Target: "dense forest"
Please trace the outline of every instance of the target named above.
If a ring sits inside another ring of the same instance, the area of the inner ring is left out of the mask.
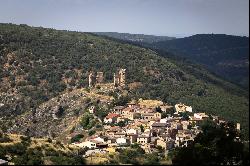
[[[163,57],[154,51],[129,44],[116,41],[97,36],[90,33],[86,33],[67,31],[62,31],[38,27],[32,27],[25,25],[0,24],[0,104],[0,116],[7,118],[15,118],[15,115],[22,114],[33,109],[53,97],[73,88],[87,87],[87,77],[90,70],[99,71],[103,71],[105,76],[105,81],[111,81],[113,77],[113,73],[119,68],[126,68],[127,83],[140,82],[140,86],[130,90],[131,98],[159,99],[170,104],[181,102],[192,106],[195,112],[205,112],[220,116],[226,119],[241,123],[244,131],[248,136],[249,128],[249,100],[248,92],[244,91],[240,88],[215,76],[201,67],[188,63],[169,58],[170,55]]]
[[[224,78],[240,85],[249,89],[249,38],[247,37],[234,36],[221,34],[201,34],[188,37],[171,41],[161,41],[153,44],[156,48],[163,50],[173,52],[180,56],[190,59],[198,63],[203,64],[206,68]]]

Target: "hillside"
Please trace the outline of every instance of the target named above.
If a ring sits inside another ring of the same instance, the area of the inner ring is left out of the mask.
[[[64,145],[59,141],[53,140],[46,138],[40,139],[27,137],[22,135],[10,134],[4,134],[0,133],[0,158],[9,161],[9,165],[80,165],[85,164],[85,160],[82,156],[85,152],[79,148],[75,146],[71,145]]]
[[[152,40],[136,40],[137,35],[122,33],[115,33],[104,32],[100,33],[95,33],[95,34],[112,38],[145,47],[151,48],[156,50],[159,52],[170,52],[170,58],[174,57],[178,59],[183,58],[195,63],[199,64],[205,67],[211,72],[235,84],[239,85],[244,88],[249,88],[249,38],[247,37],[234,36],[221,34],[198,34],[193,36],[181,38],[171,38],[163,36],[159,36],[154,40],[153,40],[155,36],[153,36]]]
[[[130,98],[159,99],[171,104],[182,102],[192,106],[195,111],[202,111],[221,116],[228,120],[233,120],[241,123],[246,134],[249,129],[248,123],[249,108],[248,93],[243,91],[234,85],[216,77],[205,70],[197,67],[193,65],[177,63],[175,60],[159,56],[155,51],[115,41],[87,33],[54,30],[37,27],[30,27],[26,25],[0,24],[0,104],[0,114],[2,123],[7,124],[10,119],[12,120],[39,108],[44,103],[48,102],[54,98],[64,94],[68,91],[85,87],[88,85],[87,77],[90,70],[104,72],[105,81],[112,82],[113,74],[118,68],[126,68],[127,83],[139,82],[141,86],[129,90]]]
[[[169,41],[162,41],[153,43],[154,47],[162,50],[172,52],[179,56],[183,57],[203,65],[209,70],[226,79],[244,87],[249,89],[249,37],[244,37],[234,36],[219,34],[201,34],[183,38],[177,39]]]
[[[165,41],[175,39],[175,37],[161,36],[148,35],[140,34],[121,33],[113,32],[95,32],[93,33],[101,36],[105,36],[122,40],[131,42],[142,43],[146,43],[151,44],[157,42]]]

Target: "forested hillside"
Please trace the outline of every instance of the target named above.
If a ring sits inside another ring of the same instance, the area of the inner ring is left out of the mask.
[[[211,72],[231,82],[241,86],[245,88],[249,89],[249,38],[247,37],[234,36],[221,34],[198,34],[193,36],[181,38],[173,38],[165,39],[164,36],[155,36],[151,38],[150,42],[143,40],[136,40],[136,35],[130,34],[129,36],[124,33],[114,33],[105,32],[101,33],[96,33],[96,34],[109,37],[128,42],[134,44],[154,49],[158,52],[171,52],[170,56],[175,55],[175,58],[184,58],[191,61],[193,63],[201,64],[205,67]],[[154,40],[153,41],[154,37],[158,37],[161,41]]]
[[[249,126],[249,108],[248,94],[232,84],[218,78],[201,68],[191,65],[160,56],[155,52],[149,49],[142,48],[128,44],[115,41],[87,33],[54,30],[37,27],[30,27],[26,25],[0,24],[0,112],[0,116],[6,118],[14,118],[18,114],[22,114],[36,108],[41,104],[53,97],[57,96],[67,90],[87,86],[87,76],[90,70],[103,71],[105,76],[106,81],[111,81],[114,73],[118,67],[126,68],[127,83],[137,82],[141,82],[141,86],[130,91],[130,98],[145,98],[160,99],[168,103],[173,104],[181,102],[192,106],[195,112],[200,111],[210,113],[221,116],[228,120],[233,120],[237,122],[241,122],[243,128],[248,134]]]
[[[182,57],[184,57],[200,64],[204,65],[206,68],[220,76],[241,86],[249,89],[249,38],[247,37],[234,36],[219,34],[201,34],[188,37],[174,40],[170,41],[163,41],[157,42],[153,44],[156,48],[167,51],[172,52]]]

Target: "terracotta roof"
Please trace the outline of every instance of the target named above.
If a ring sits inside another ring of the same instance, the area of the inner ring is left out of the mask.
[[[126,107],[122,106],[115,106],[114,109],[124,109]]]
[[[111,113],[107,115],[106,118],[107,119],[113,118],[119,116],[119,114]]]

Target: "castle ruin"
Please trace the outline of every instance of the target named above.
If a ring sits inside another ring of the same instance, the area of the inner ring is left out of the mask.
[[[89,75],[89,87],[93,87],[98,83],[102,83],[104,79],[103,74],[103,72],[98,72],[95,74],[91,71]]]
[[[125,82],[126,78],[125,77],[125,73],[126,69],[120,69],[117,74],[115,72],[114,75],[114,86],[117,87],[115,86],[124,87],[125,86]]]
[[[125,73],[126,69],[119,69],[119,71],[115,73],[114,74],[113,79],[113,83],[114,87],[124,87],[126,82],[126,80]],[[89,86],[90,88],[95,86],[97,84],[103,83],[104,79],[104,75],[103,72],[97,72],[95,73],[91,71],[88,78],[89,80]]]

